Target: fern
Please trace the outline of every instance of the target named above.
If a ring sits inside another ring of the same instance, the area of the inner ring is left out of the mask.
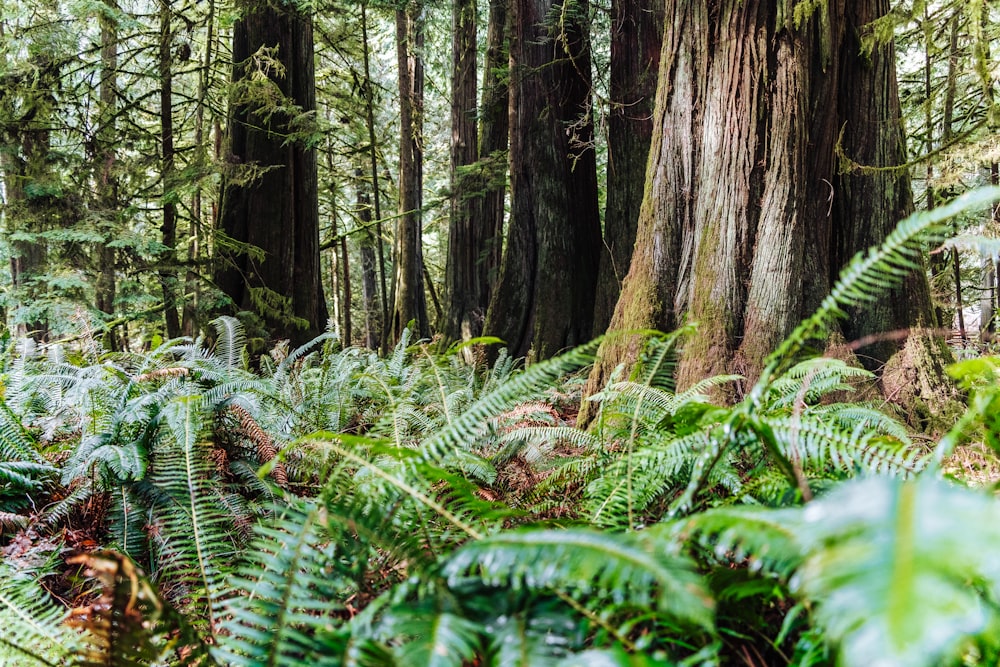
[[[710,629],[712,603],[690,561],[673,551],[669,541],[656,540],[652,535],[613,534],[581,529],[545,530],[534,529],[500,534],[470,543],[460,549],[447,561],[442,570],[453,586],[471,574],[494,586],[511,586],[515,589],[572,590],[585,594],[618,591],[620,597],[626,590],[629,604],[653,606],[692,626]],[[545,567],[534,567],[539,563],[545,563]]]
[[[337,626],[338,598],[345,598],[350,583],[331,575],[327,564],[337,557],[333,546],[324,546],[328,538],[323,529],[327,516],[322,505],[307,500],[273,508],[273,520],[258,529],[258,537],[250,551],[251,556],[230,583],[234,593],[220,603],[220,614],[227,618],[217,654],[227,665],[272,665],[276,666],[341,664],[344,647],[343,638],[329,631],[329,626]]]
[[[164,407],[160,424],[161,434],[156,446],[157,463],[152,481],[164,491],[153,513],[163,524],[163,531],[165,567],[178,582],[184,583],[195,604],[198,615],[204,615],[209,636],[215,637],[219,627],[212,604],[222,596],[225,567],[232,559],[234,552],[232,521],[216,502],[212,481],[214,475],[202,436],[203,418],[199,397],[179,397]]]
[[[40,572],[30,570],[20,571],[6,561],[0,564],[0,621],[4,630],[0,635],[0,661],[25,667],[60,667],[72,663],[73,657],[81,652],[83,645],[82,639],[63,624],[66,614],[65,609],[55,603],[40,584]]]

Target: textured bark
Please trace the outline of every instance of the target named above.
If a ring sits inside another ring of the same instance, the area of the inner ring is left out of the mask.
[[[320,277],[317,177],[315,151],[288,139],[290,117],[284,113],[270,114],[250,100],[235,104],[230,126],[230,161],[238,175],[226,184],[220,219],[223,232],[239,244],[247,244],[263,251],[263,260],[239,249],[223,253],[216,281],[238,309],[259,312],[274,337],[290,339],[296,345],[317,336],[326,325],[327,313]],[[315,110],[312,18],[291,4],[279,4],[258,0],[245,0],[240,6],[243,12],[234,29],[233,48],[236,81],[251,75],[249,57],[263,47],[274,48],[286,71],[279,77],[272,67],[268,75],[283,95],[304,113]],[[255,166],[257,174],[250,182],[241,182],[240,166]]]
[[[607,328],[621,289],[621,283],[629,267],[636,236],[640,208],[645,190],[645,173],[653,129],[652,117],[657,83],[659,58],[662,44],[664,0],[614,0],[612,4],[610,93],[611,105],[608,121],[607,201],[604,225],[604,246],[601,256],[594,320],[594,335],[602,334]]]
[[[465,340],[480,335],[489,296],[486,283],[485,260],[489,230],[484,228],[484,220],[475,216],[474,198],[482,196],[481,187],[467,170],[478,160],[477,113],[477,65],[476,0],[456,0],[453,7],[451,102],[451,142],[450,165],[451,203],[445,285],[446,311],[442,328],[446,341]]]
[[[649,328],[671,329],[684,317],[699,324],[698,334],[689,341],[678,374],[682,387],[711,374],[736,371],[754,377],[764,356],[817,306],[841,267],[857,251],[879,242],[912,207],[907,170],[893,167],[905,163],[891,44],[863,54],[860,39],[864,26],[889,10],[886,0],[829,0],[800,21],[793,21],[793,3],[782,0],[666,0],[666,24],[654,121],[654,134],[635,252],[609,331]],[[931,321],[929,293],[924,275],[919,272],[901,294],[851,318],[845,326],[847,339]],[[616,364],[634,362],[642,341],[614,335],[603,346],[588,387],[590,393],[601,387]],[[874,349],[874,356],[884,362],[897,346]]]
[[[508,177],[508,154],[510,130],[510,89],[509,85],[510,29],[510,0],[490,0],[480,114],[478,155],[488,177],[483,197],[474,201],[474,219],[478,220],[484,232],[485,257],[480,268],[486,282],[480,287],[484,290],[482,303],[488,304],[499,275],[503,251],[503,233]]]
[[[399,209],[394,252],[395,258],[394,305],[391,320],[391,334],[394,341],[399,340],[404,328],[412,322],[419,337],[428,337],[430,332],[427,313],[423,274],[422,223],[423,142],[423,103],[424,69],[422,55],[424,40],[422,6],[412,2],[407,8],[396,12],[396,40],[399,75],[400,113],[400,154]]]
[[[369,141],[368,152],[370,174],[375,220],[375,234],[379,281],[381,289],[380,308],[381,316],[379,322],[380,340],[383,353],[388,352],[388,336],[382,333],[383,326],[389,322],[388,299],[388,292],[385,265],[384,238],[382,228],[382,211],[378,171],[377,148],[374,111],[374,89],[371,77],[370,50],[368,38],[367,1],[361,3],[361,20],[363,51],[363,58],[365,77],[363,89],[366,113],[366,125]]]
[[[109,241],[113,240],[117,228],[118,194],[118,183],[115,171],[115,121],[117,102],[118,39],[116,22],[104,13],[100,15],[101,38],[101,70],[99,90],[99,128],[97,133],[96,178],[97,206],[104,220],[101,227],[102,235]],[[105,242],[100,244],[97,251],[98,269],[95,287],[95,306],[111,320],[114,314],[116,287],[116,250]],[[116,337],[110,331],[107,336],[108,347],[114,351],[119,347]],[[110,8],[116,8],[112,2]]]
[[[590,61],[585,2],[573,2],[563,6],[547,0],[514,0],[511,43],[512,106],[511,111],[511,217],[500,277],[492,296],[485,331],[504,340],[514,356],[527,355],[530,349],[537,358],[545,358],[591,339],[601,228],[597,208],[596,162],[592,147],[593,127],[590,112]]]
[[[159,272],[164,303],[164,311],[167,337],[172,339],[180,336],[181,330],[177,307],[176,233],[177,211],[177,195],[172,189],[176,177],[174,173],[174,156],[171,47],[172,43],[172,31],[171,26],[173,13],[171,0],[160,0],[160,13],[159,75],[160,83],[160,129],[162,205],[161,239],[164,249],[159,258],[161,264]]]

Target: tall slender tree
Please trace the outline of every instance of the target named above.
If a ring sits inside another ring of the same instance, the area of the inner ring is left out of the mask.
[[[176,240],[177,232],[177,209],[178,197],[174,189],[176,177],[174,172],[175,164],[174,146],[172,45],[173,39],[173,9],[171,0],[160,0],[160,30],[159,53],[161,173],[163,211],[161,228],[162,242],[164,248],[159,275],[162,288],[167,336],[173,339],[181,334],[177,303]]]
[[[235,93],[229,129],[229,162],[232,169],[224,187],[220,226],[225,235],[216,241],[222,247],[216,280],[238,309],[259,312],[273,336],[301,342],[316,336],[326,325],[327,313],[320,276],[317,168],[315,152],[300,134],[307,131],[315,106],[312,18],[298,3],[273,3],[266,0],[240,0],[240,18],[234,26],[233,47]]]
[[[116,280],[116,250],[110,243],[118,229],[118,181],[116,171],[115,131],[116,125],[118,87],[117,82],[118,56],[117,3],[111,0],[100,14],[99,18],[101,31],[101,62],[99,92],[99,124],[95,145],[95,191],[98,214],[103,220],[100,230],[106,241],[101,243],[97,249],[98,267],[95,289],[95,306],[110,320],[115,313]],[[116,338],[111,331],[107,341],[112,350],[118,347]]]
[[[425,38],[424,27],[424,9],[422,2],[412,1],[396,12],[396,38],[400,108],[400,143],[399,210],[394,251],[395,266],[394,305],[391,320],[391,333],[393,340],[398,340],[404,328],[412,322],[421,338],[430,334],[424,285],[422,236],[423,232],[423,105],[424,71],[423,51]]]
[[[474,199],[483,195],[478,184],[471,178],[470,167],[478,160],[477,113],[477,13],[475,0],[456,0],[453,5],[452,38],[450,182],[452,198],[450,212],[448,253],[445,280],[446,320],[441,327],[449,341],[467,339],[480,335],[489,296],[487,286],[485,254],[489,231],[484,228],[484,220],[475,218]]]
[[[600,246],[600,224],[597,201],[596,161],[593,146],[588,2],[576,0],[557,3],[550,0],[513,0],[511,47],[511,218],[500,276],[491,298],[485,332],[503,339],[514,356],[532,353],[540,359],[589,340],[591,335]]]

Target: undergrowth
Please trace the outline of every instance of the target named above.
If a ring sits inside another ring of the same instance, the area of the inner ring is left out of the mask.
[[[851,260],[818,312],[799,326],[769,357],[760,378],[714,377],[679,391],[672,372],[688,328],[654,337],[637,368],[617,376],[595,397],[599,417],[589,430],[576,429],[568,405],[580,385],[574,374],[592,363],[596,342],[524,369],[503,354],[489,370],[466,366],[458,346],[443,354],[407,335],[385,359],[325,335],[294,351],[282,346],[252,360],[238,320],[217,319],[215,340],[173,340],[145,353],[108,353],[91,344],[71,352],[17,341],[4,358],[0,427],[0,624],[0,663],[16,665],[811,665],[916,665],[995,664],[1000,657],[1000,570],[991,554],[1000,546],[1000,506],[986,490],[968,488],[941,470],[958,445],[971,438],[1000,453],[1000,358],[965,360],[950,371],[968,395],[968,409],[953,429],[931,446],[913,439],[903,424],[851,394],[869,372],[810,352],[848,310],[879,298],[902,281],[926,244],[943,240],[949,217],[997,196],[989,189],[903,221],[883,245]],[[751,388],[734,406],[712,401],[712,389],[739,380]]]

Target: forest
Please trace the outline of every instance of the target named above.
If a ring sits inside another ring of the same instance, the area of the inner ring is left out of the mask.
[[[480,667],[969,666],[1000,664],[1000,337],[1000,4],[980,0],[0,0],[0,253],[0,415],[0,666]]]

